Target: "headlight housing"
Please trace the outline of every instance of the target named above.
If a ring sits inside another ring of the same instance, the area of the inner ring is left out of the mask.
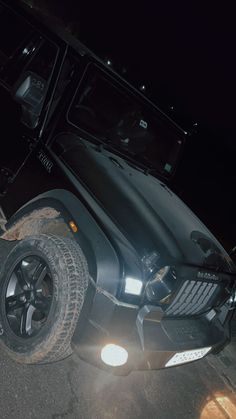
[[[174,283],[174,276],[173,272],[170,267],[171,266],[164,266],[156,272],[148,282],[145,289],[147,298],[150,302],[163,303],[167,302],[168,298],[171,294],[173,289]]]
[[[121,298],[123,298],[131,304],[146,304],[150,303],[155,304],[169,304],[171,296],[176,285],[176,276],[175,269],[170,266],[164,266],[160,268],[161,256],[156,250],[142,257],[143,272],[141,273],[136,272],[136,276],[134,273],[127,274],[122,282],[121,294]]]

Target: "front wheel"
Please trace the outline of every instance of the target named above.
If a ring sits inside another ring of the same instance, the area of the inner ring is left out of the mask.
[[[23,363],[46,363],[65,358],[71,351],[70,343],[80,314],[88,284],[89,275],[86,260],[78,244],[69,239],[51,235],[43,235],[27,238],[18,243],[10,253],[1,272],[0,291],[0,313],[3,332],[1,343],[3,347],[15,361]]]

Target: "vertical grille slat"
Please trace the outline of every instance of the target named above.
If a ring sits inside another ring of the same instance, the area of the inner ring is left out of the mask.
[[[174,301],[171,305],[167,311],[168,312],[170,308],[174,311],[180,309],[183,304],[190,292],[194,285],[194,281],[191,281],[189,285],[189,281],[186,281],[181,288]]]
[[[186,280],[182,285],[174,300],[170,305],[166,311],[166,316],[180,316],[195,315],[199,313],[206,308],[209,301],[213,296],[218,286],[218,284],[201,281]]]
[[[208,295],[205,295],[205,296],[200,303],[200,305],[198,306],[196,305],[190,310],[191,311],[185,314],[193,314],[196,309],[198,310],[198,312],[202,311],[212,296],[214,292],[218,285],[214,284],[213,285],[210,289]]]

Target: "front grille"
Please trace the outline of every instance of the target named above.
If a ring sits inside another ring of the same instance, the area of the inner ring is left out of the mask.
[[[190,281],[186,280],[183,284],[173,301],[168,308],[165,313],[168,316],[180,316],[195,315],[201,313],[204,309],[209,308],[208,305],[209,302],[212,298],[219,284],[200,281]]]

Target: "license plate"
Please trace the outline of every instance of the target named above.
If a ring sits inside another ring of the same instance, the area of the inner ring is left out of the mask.
[[[194,350],[190,350],[182,352],[177,353],[166,363],[165,367],[168,367],[185,363],[193,361],[201,358],[205,356],[211,349],[211,347],[205,347],[207,348],[203,348]]]

